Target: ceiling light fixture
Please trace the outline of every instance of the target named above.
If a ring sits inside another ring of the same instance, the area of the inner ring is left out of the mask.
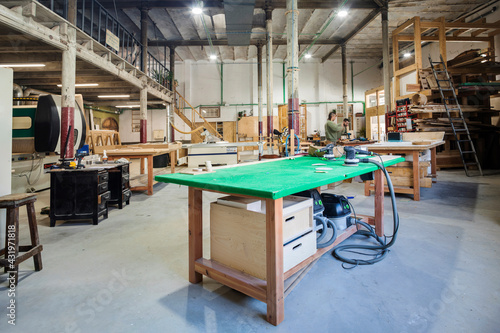
[[[308,59],[310,59],[312,57],[311,54],[307,53],[306,55],[305,53],[305,58]]]
[[[15,68],[24,67],[44,67],[47,65],[43,64],[32,64],[26,63],[28,64],[0,64],[0,67],[5,67],[12,68],[17,67]]]
[[[130,97],[130,95],[99,95],[98,98],[126,98]]]
[[[482,60],[481,63],[485,63],[489,60],[484,59],[486,60]]]
[[[407,58],[411,57],[411,53],[407,52],[406,53],[405,52],[403,56],[405,57],[403,58]]]
[[[487,55],[484,53],[479,56],[483,57],[486,57]]]
[[[217,59],[217,55],[213,54],[211,55],[210,56],[211,61],[212,60],[216,60]]]
[[[75,84],[75,87],[95,87],[99,85],[98,83],[84,83],[80,84]],[[62,84],[59,84],[56,86],[61,87],[62,87]]]
[[[121,105],[117,106],[114,107],[118,108],[137,108],[141,106],[139,105]]]
[[[196,15],[199,15],[203,13],[201,12],[203,12],[201,7],[197,6],[192,8],[192,13]]]
[[[345,17],[349,14],[348,13],[346,10],[342,10],[338,12],[338,16],[341,17]]]

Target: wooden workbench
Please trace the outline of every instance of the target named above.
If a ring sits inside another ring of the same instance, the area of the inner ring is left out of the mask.
[[[431,154],[431,176],[433,179],[433,183],[437,183],[436,160],[436,147],[444,144],[445,142],[441,140],[440,141],[436,140],[431,143],[422,145],[416,145],[411,142],[385,142],[362,146],[370,151],[380,154],[399,154],[412,155],[413,159],[413,186],[409,188],[403,187],[394,187],[395,193],[400,193],[413,194],[413,199],[416,201],[420,201],[420,168],[419,157],[420,153],[426,150],[430,150]],[[365,195],[370,196],[370,190],[374,190],[374,185],[368,180],[365,184]],[[388,190],[387,185],[385,189],[386,193]]]
[[[305,190],[319,187],[335,182],[371,172],[374,172],[375,184],[375,217],[364,216],[362,220],[373,225],[378,235],[382,237],[384,233],[383,218],[384,207],[383,192],[383,173],[374,164],[368,163],[353,167],[343,167],[343,159],[332,161],[320,161],[333,169],[325,173],[316,173],[316,168],[313,164],[319,162],[318,158],[304,156],[301,157],[271,160],[249,165],[242,164],[229,167],[214,168],[215,172],[196,175],[178,174],[169,174],[154,177],[158,181],[189,186],[189,233],[189,282],[194,283],[202,282],[202,276],[205,275],[219,282],[267,304],[267,321],[276,326],[284,320],[284,281],[292,276],[332,249],[357,231],[357,226],[351,226],[338,235],[336,240],[331,246],[319,249],[315,254],[285,272],[283,266],[283,197]],[[257,198],[266,201],[266,281],[228,267],[213,260],[203,258],[203,208],[202,195],[203,191],[230,194],[234,196]],[[384,158],[384,166],[391,166],[404,160],[400,157],[388,156]]]
[[[179,142],[175,144],[145,144],[124,146],[118,149],[108,150],[105,152],[110,160],[122,158],[133,159],[140,159],[140,174],[145,174],[145,160],[147,160],[147,169],[148,181],[147,186],[136,186],[129,188],[133,191],[147,191],[148,196],[153,194],[153,157],[169,153],[171,166],[171,174],[175,173],[175,169],[177,152],[182,146]]]

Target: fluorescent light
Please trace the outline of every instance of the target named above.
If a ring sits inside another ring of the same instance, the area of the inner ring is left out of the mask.
[[[405,58],[411,57],[411,53],[407,52],[405,53],[404,53],[403,57],[404,55],[404,59]]]
[[[203,10],[202,12],[202,8],[197,6],[198,7],[193,7],[192,9],[192,13],[197,15],[202,14]]]
[[[80,84],[75,84],[75,87],[94,87],[100,85],[97,83],[84,83]],[[61,87],[62,87],[62,84],[59,84],[56,86]]]
[[[345,17],[349,14],[348,13],[346,10],[342,10],[338,12],[338,16],[341,17]]]
[[[305,53],[305,58],[308,59],[310,59],[312,57],[311,54],[307,53],[306,55]]]
[[[26,64],[0,64],[0,67],[11,67],[9,68],[18,67],[44,67],[47,65],[43,64],[33,64],[35,63],[29,64],[30,63]]]
[[[137,108],[141,106],[139,105],[121,105],[117,106],[114,107],[118,108]]]
[[[485,60],[482,60],[481,63],[486,63],[487,62],[486,58]]]
[[[479,56],[483,57],[486,57],[487,55],[484,53]]]
[[[213,54],[211,55],[210,56],[211,61],[212,60],[216,60],[217,59],[217,55]]]
[[[131,96],[129,95],[99,95],[98,98],[128,98]]]

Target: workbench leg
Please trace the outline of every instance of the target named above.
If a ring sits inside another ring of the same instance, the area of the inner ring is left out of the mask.
[[[370,196],[370,191],[371,181],[368,181],[368,180],[364,182],[364,192],[365,196]]]
[[[375,197],[374,201],[375,209],[375,231],[378,236],[383,237],[384,233],[383,214],[384,216],[384,176],[383,171],[379,169],[374,172],[374,177]],[[365,182],[368,184],[370,182]]]
[[[172,151],[171,153],[170,151],[170,156],[171,170],[171,174],[175,173],[176,159],[177,151]]]
[[[414,200],[416,201],[420,201],[420,177],[419,156],[419,152],[417,151],[413,151],[413,184]]]
[[[140,174],[144,174],[145,170],[145,166],[144,164],[145,162],[145,158],[142,158],[141,156],[140,161]]]
[[[202,252],[203,246],[202,242],[203,238],[202,219],[202,190],[190,187],[189,188],[189,223],[188,227],[189,233],[189,281],[192,283],[198,283],[202,281],[202,274],[195,272],[195,261],[200,258],[202,258],[203,253]]]
[[[432,181],[433,183],[437,183],[437,164],[436,151],[436,147],[433,148],[429,150],[431,150],[431,173]]]
[[[267,294],[266,298],[267,302],[267,319],[271,324],[276,325],[280,324],[284,319],[284,279],[283,256],[283,198],[274,200],[272,199],[266,199],[266,266]]]
[[[148,176],[147,174],[148,180],[148,195],[153,195],[153,178],[154,174],[153,167],[153,155],[152,157],[151,155],[147,157],[147,161],[148,167],[147,165],[148,171]]]

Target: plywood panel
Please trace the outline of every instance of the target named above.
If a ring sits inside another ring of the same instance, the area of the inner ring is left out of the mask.
[[[236,122],[228,121],[224,122],[223,123],[223,137],[224,141],[232,142],[236,142]]]

